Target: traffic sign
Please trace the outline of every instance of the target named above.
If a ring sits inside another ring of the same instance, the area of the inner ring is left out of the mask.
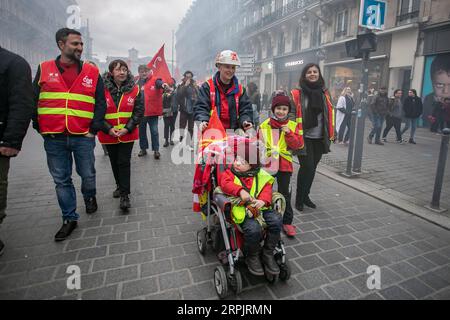
[[[379,0],[361,0],[360,9],[359,26],[364,27],[369,29],[380,30],[384,30],[385,18],[387,7],[386,2]]]

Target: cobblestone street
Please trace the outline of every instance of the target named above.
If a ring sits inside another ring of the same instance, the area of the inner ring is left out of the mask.
[[[41,138],[31,128],[24,143],[23,153],[11,162],[7,217],[0,230],[0,235],[7,247],[0,261],[0,299],[190,299],[194,300],[217,299],[213,283],[213,271],[219,262],[210,249],[204,257],[197,251],[196,232],[203,225],[200,217],[192,212],[192,197],[191,190],[194,165],[174,165],[170,159],[171,149],[163,149],[161,161],[154,160],[150,153],[146,158],[138,158],[136,145],[132,160],[132,208],[128,215],[123,215],[118,208],[118,200],[111,198],[115,186],[108,158],[104,156],[99,144],[96,149],[97,184],[99,211],[90,217],[85,214],[79,187],[79,177],[74,173],[81,219],[78,227],[69,239],[61,243],[55,243],[53,238],[61,223],[61,214],[57,204],[53,181],[48,172]],[[450,232],[317,174],[311,197],[319,205],[317,210],[306,209],[303,214],[296,212],[294,221],[300,232],[295,239],[285,239],[293,277],[286,283],[280,282],[270,285],[244,271],[244,292],[235,299],[450,299]],[[67,290],[67,267],[71,265],[78,265],[82,271],[81,290]],[[381,290],[368,290],[366,283],[368,277],[366,270],[369,265],[378,265],[381,269]],[[394,146],[399,150],[410,146]],[[370,157],[372,147],[366,147]],[[418,137],[419,144],[425,141]]]

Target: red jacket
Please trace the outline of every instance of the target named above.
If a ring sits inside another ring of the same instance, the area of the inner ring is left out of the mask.
[[[223,192],[226,194],[237,197],[240,197],[240,193],[244,188],[234,183],[235,176],[229,168],[222,174],[220,179],[219,184]],[[266,184],[261,192],[258,197],[258,200],[264,201],[267,207],[271,206],[272,202],[272,185]],[[244,185],[250,190],[252,186],[254,177],[249,177],[247,178],[241,178]]]

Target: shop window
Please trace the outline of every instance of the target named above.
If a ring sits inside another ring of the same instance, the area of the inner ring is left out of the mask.
[[[397,25],[405,24],[414,22],[418,20],[420,9],[420,5],[421,1],[419,0],[403,0],[399,1],[399,7],[397,19]]]
[[[335,38],[338,38],[347,35],[348,26],[349,18],[349,14],[348,10],[343,10],[345,11],[338,12],[336,16],[336,21]]]

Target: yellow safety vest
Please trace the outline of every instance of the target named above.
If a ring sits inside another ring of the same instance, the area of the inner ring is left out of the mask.
[[[285,134],[282,130],[276,146],[273,142],[272,130],[277,130],[270,127],[270,119],[265,120],[260,126],[261,131],[265,142],[266,154],[266,158],[274,157],[277,161],[280,156],[292,163],[293,159],[292,156],[292,152],[287,150],[288,147],[285,138]],[[293,121],[289,121],[288,126],[291,131],[295,133],[297,127],[297,123]]]
[[[253,180],[252,187],[250,191],[250,195],[254,198],[257,198],[267,183],[273,184],[275,180],[271,175],[262,169],[259,170],[258,177],[258,190],[256,190],[256,176]],[[234,205],[232,209],[232,216],[233,220],[236,224],[240,224],[244,221],[246,214],[246,209],[244,206],[240,206]],[[239,178],[235,176],[234,182],[236,185],[243,186]],[[267,209],[266,207],[261,209]]]

